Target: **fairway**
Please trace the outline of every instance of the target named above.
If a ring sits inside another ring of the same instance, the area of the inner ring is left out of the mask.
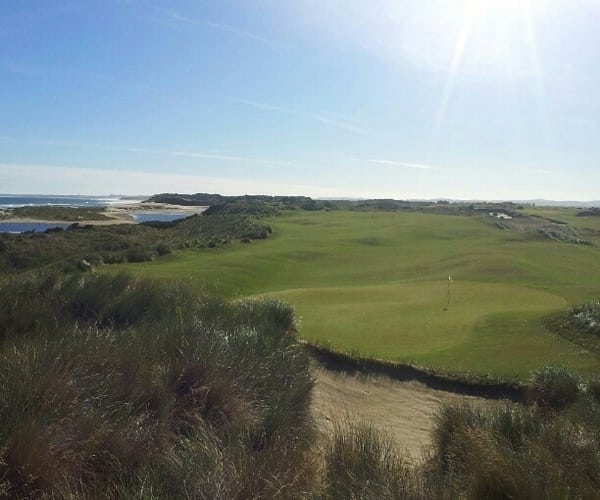
[[[269,239],[248,244],[236,243],[223,249],[186,251],[149,263],[124,266],[130,270],[149,276],[190,279],[199,288],[207,286],[233,298],[251,295],[274,295],[295,305],[300,319],[300,333],[303,338],[346,352],[421,365],[453,373],[471,372],[496,376],[523,378],[532,369],[548,363],[563,363],[588,372],[597,370],[600,364],[596,356],[545,331],[542,319],[547,314],[600,296],[599,248],[544,240],[531,235],[502,231],[486,218],[438,215],[420,213],[352,212],[293,212],[265,221],[273,227],[273,234]],[[446,311],[448,275],[453,277],[449,307]]]

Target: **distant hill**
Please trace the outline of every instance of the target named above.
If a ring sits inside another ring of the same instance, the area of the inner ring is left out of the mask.
[[[229,198],[218,194],[199,193],[195,194],[163,193],[160,193],[152,196],[144,201],[144,203],[162,203],[174,205],[191,206],[209,206],[224,203]]]
[[[225,196],[217,194],[202,193],[190,194],[164,193],[155,195],[144,201],[144,203],[162,203],[174,205],[197,206],[206,206],[210,207],[203,214],[208,215],[241,214],[250,215],[271,215],[276,213],[280,210],[291,210],[295,209],[310,210],[318,210],[326,207],[328,202],[317,202],[309,197],[301,196],[279,196],[259,195]]]
[[[564,207],[585,208],[600,207],[600,200],[581,202],[583,201],[560,201],[539,199],[524,201],[521,203],[534,203],[538,206],[555,206]]]
[[[600,207],[600,200],[588,201],[563,201],[540,199],[518,200],[483,200],[479,199],[467,200],[457,199],[441,198],[426,200],[409,200],[412,201],[429,201],[431,202],[446,201],[453,203],[507,203],[524,204],[541,206],[571,207],[576,208],[585,208]]]
[[[279,196],[257,195],[224,196],[219,194],[203,193],[188,194],[172,193],[160,193],[152,196],[144,201],[148,203],[162,203],[174,205],[193,206],[216,206],[234,204],[245,204],[258,202],[288,208],[318,209],[326,207],[328,201],[339,207],[347,202],[352,205],[384,203],[391,204],[428,204],[444,202],[459,204],[481,203],[490,204],[506,203],[525,204],[541,206],[550,206],[584,208],[600,207],[600,200],[592,201],[561,201],[541,199],[519,200],[486,200],[478,199],[466,200],[445,198],[398,200],[388,200],[333,197],[329,198],[323,197],[315,199],[305,196]]]

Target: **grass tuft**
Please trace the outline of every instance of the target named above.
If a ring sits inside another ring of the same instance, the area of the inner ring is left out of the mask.
[[[126,275],[101,275],[85,274],[64,278],[48,277],[11,280],[13,295],[1,294],[0,303],[4,339],[0,349],[0,489],[8,497],[69,496],[74,497],[123,496],[230,498],[269,498],[278,491],[292,491],[292,485],[310,484],[311,467],[300,467],[309,445],[312,426],[309,407],[312,384],[307,356],[294,339],[293,316],[282,316],[291,310],[276,301],[246,302],[242,307],[207,294],[197,296],[181,285],[140,280]],[[23,320],[26,309],[30,320]]]
[[[325,470],[324,477],[325,483],[324,494],[326,498],[335,499],[364,498],[405,498],[409,488],[409,473],[407,465],[396,452],[394,445],[386,435],[369,424],[344,421],[335,425],[330,438],[325,447]]]

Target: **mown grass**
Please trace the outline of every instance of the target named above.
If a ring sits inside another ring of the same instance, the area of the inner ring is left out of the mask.
[[[600,250],[595,247],[549,241],[535,235],[499,230],[489,218],[428,214],[424,213],[338,212],[296,212],[265,220],[274,230],[268,241],[254,242],[250,245],[235,245],[217,252],[191,251],[171,255],[159,262],[129,266],[132,272],[160,278],[186,276],[199,285],[209,283],[226,296],[271,294],[295,304],[300,317],[302,338],[330,345],[340,350],[400,361],[408,361],[447,371],[469,372],[521,379],[532,369],[557,360],[589,373],[599,368],[598,358],[548,331],[541,319],[546,315],[600,295],[598,261]],[[449,308],[446,312],[448,275],[453,276]]]

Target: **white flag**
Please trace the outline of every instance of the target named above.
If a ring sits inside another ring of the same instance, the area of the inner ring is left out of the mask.
[[[452,281],[452,279],[450,275],[448,278],[449,281]]]

